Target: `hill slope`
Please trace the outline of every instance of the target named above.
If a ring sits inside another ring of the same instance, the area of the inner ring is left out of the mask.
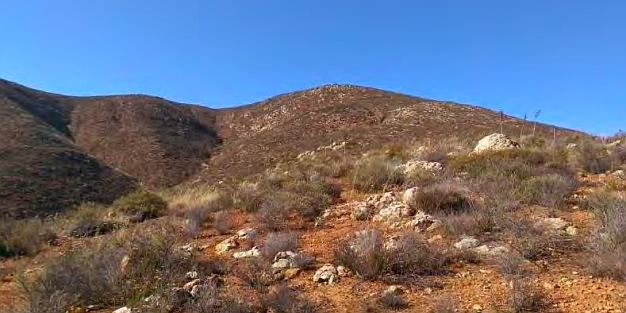
[[[346,141],[357,143],[353,152],[357,153],[392,142],[447,136],[474,137],[500,130],[500,114],[484,108],[430,100],[371,88],[348,85],[329,85],[282,95],[261,102],[235,108],[215,110],[204,107],[176,103],[160,98],[142,95],[86,97],[74,97],[45,93],[0,79],[0,208],[0,213],[27,214],[58,211],[84,201],[108,202],[142,184],[154,189],[166,188],[190,180],[216,181],[221,179],[242,177],[260,172],[280,162],[292,159],[302,152],[335,142]],[[505,132],[519,134],[524,121],[507,116],[503,124]],[[552,133],[552,126],[538,124],[538,133]],[[562,128],[559,132],[576,133]]]

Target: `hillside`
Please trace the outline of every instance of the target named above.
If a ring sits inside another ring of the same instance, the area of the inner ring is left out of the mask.
[[[336,142],[350,141],[349,153],[359,153],[389,143],[454,136],[471,139],[500,129],[500,113],[478,107],[430,100],[371,88],[349,85],[328,85],[278,96],[261,102],[239,107],[218,110],[199,106],[176,103],[161,98],[142,95],[75,97],[45,93],[0,79],[0,172],[3,178],[0,184],[0,213],[27,214],[59,211],[77,203],[88,201],[109,202],[141,184],[151,189],[168,188],[186,181],[214,181],[243,177],[260,172],[281,162],[293,159],[300,153]],[[503,132],[518,135],[524,126],[528,132],[532,126],[516,118],[506,117]],[[537,125],[539,134],[551,134],[553,126]],[[559,129],[559,135],[576,133],[569,130]]]

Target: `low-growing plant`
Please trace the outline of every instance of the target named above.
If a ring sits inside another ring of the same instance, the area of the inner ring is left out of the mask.
[[[226,234],[231,231],[233,227],[233,222],[231,212],[226,210],[222,210],[217,212],[214,214],[212,224],[214,229],[220,234]]]
[[[518,278],[514,278],[511,283],[511,289],[507,306],[508,311],[512,313],[533,312],[542,312],[546,307],[548,303],[546,294],[541,290],[534,286],[526,279]]]
[[[432,308],[429,313],[455,313],[459,312],[458,309],[458,302],[453,299],[452,297],[443,295],[445,296],[439,296],[433,299],[432,304]]]
[[[402,183],[404,178],[401,167],[402,162],[402,158],[391,158],[385,154],[380,154],[372,153],[363,157],[356,162],[350,178],[351,183],[353,188],[362,191],[368,192],[375,191],[379,191]]]
[[[437,184],[419,189],[416,194],[411,203],[408,203],[410,206],[430,214],[446,214],[459,213],[471,210],[474,206],[473,201],[467,196],[467,191],[456,184],[445,182]]]
[[[521,182],[516,190],[517,198],[528,204],[537,205],[553,208],[562,207],[566,201],[566,197],[570,195],[575,191],[579,184],[577,180],[573,176],[569,176],[556,174],[547,174],[549,175],[535,176]]]
[[[167,211],[168,203],[159,196],[144,189],[140,189],[117,200],[112,205],[113,209],[126,215],[130,222],[143,222],[143,221],[161,216]]]
[[[275,290],[264,297],[262,302],[262,306],[272,312],[279,313],[314,313],[320,311],[320,305],[305,298],[298,294],[291,288],[285,285],[279,285]]]
[[[381,296],[380,301],[383,307],[388,309],[395,310],[401,310],[406,308],[410,305],[409,304],[406,300],[405,301],[402,295],[398,294],[388,293],[386,293]]]
[[[6,219],[0,221],[0,257],[30,256],[39,252],[43,247],[56,238],[56,235],[45,221],[37,218],[25,219],[20,220]]]
[[[265,229],[273,231],[279,231],[287,228],[290,216],[289,200],[283,194],[279,194],[272,198],[265,199],[256,213],[256,220]]]
[[[403,233],[393,244],[385,245],[379,230],[373,229],[360,232],[348,241],[340,243],[335,251],[335,259],[337,264],[342,264],[364,279],[373,280],[388,277],[394,280],[407,281],[420,275],[430,275],[444,273],[451,258],[440,248],[431,246],[416,235],[411,233]]]
[[[244,282],[244,284],[258,292],[265,293],[268,287],[274,282],[273,275],[270,269],[270,265],[265,260],[251,259],[244,259],[235,266],[233,270],[234,275]]]
[[[269,261],[273,260],[277,253],[281,252],[288,251],[296,252],[299,246],[297,234],[291,233],[278,232],[276,233],[269,233],[266,237],[264,242],[261,248],[261,254],[263,258]]]
[[[589,270],[595,275],[605,277],[609,277],[621,281],[626,281],[626,264],[623,259],[626,259],[626,200],[605,193],[596,195],[590,205],[595,212],[597,228],[588,244],[587,249],[590,254],[587,263]]]
[[[604,145],[599,142],[591,140],[584,140],[576,144],[578,145],[573,149],[572,158],[573,163],[579,168],[587,172],[594,174],[604,173],[612,168],[612,162],[610,154]]]
[[[249,182],[245,182],[240,184],[236,190],[234,198],[234,204],[244,211],[248,212],[252,212],[257,211],[263,202],[264,199],[262,191],[257,184]]]

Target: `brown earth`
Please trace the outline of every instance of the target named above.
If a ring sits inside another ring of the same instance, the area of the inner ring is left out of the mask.
[[[142,184],[152,189],[168,188],[186,181],[215,181],[239,178],[258,173],[283,161],[291,160],[300,153],[335,142],[351,142],[345,153],[360,153],[385,144],[453,136],[472,139],[501,129],[506,133],[517,136],[522,132],[529,133],[533,124],[505,115],[501,125],[499,112],[473,106],[425,99],[371,88],[348,85],[330,85],[282,95],[257,103],[235,108],[216,110],[200,106],[181,104],[155,97],[139,95],[88,97],[72,97],[42,92],[0,79],[0,215],[18,215],[49,214],[86,201],[109,202]],[[537,124],[537,134],[552,136],[553,126]],[[556,128],[559,137],[580,134],[574,131]]]

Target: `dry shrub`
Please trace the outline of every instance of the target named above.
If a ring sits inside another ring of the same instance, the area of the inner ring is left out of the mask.
[[[612,168],[612,161],[611,156],[605,146],[599,142],[591,140],[584,140],[576,144],[578,145],[573,149],[572,159],[573,163],[579,168],[587,172],[594,174],[604,173]]]
[[[268,230],[275,231],[286,229],[288,225],[290,216],[290,210],[288,200],[287,201],[283,195],[277,195],[276,197],[267,199],[263,201],[255,216],[257,222],[264,228]]]
[[[289,202],[289,209],[308,219],[312,220],[332,204],[334,199],[338,198],[341,193],[341,188],[338,184],[333,184],[323,180],[313,180],[309,181],[303,180],[291,180],[284,184],[283,189],[285,192],[285,197]]]
[[[212,223],[214,229],[220,234],[226,234],[228,233],[232,230],[233,226],[233,222],[231,212],[226,210],[215,212]]]
[[[374,229],[360,232],[348,241],[340,243],[335,251],[335,259],[337,263],[345,266],[364,279],[373,280],[387,277],[402,281],[422,275],[431,275],[445,272],[450,259],[441,249],[431,246],[413,233],[403,233],[392,247],[385,247],[380,231]]]
[[[214,212],[221,210],[228,209],[232,204],[232,198],[225,192],[221,191],[210,185],[206,184],[201,184],[197,185],[180,187],[172,192],[167,197],[169,204],[169,208],[175,212],[200,211],[207,213]]]
[[[4,257],[25,256],[31,256],[37,253],[46,245],[55,239],[56,235],[45,221],[36,218],[17,220],[8,219],[0,220],[0,258]]]
[[[496,230],[498,226],[498,222],[502,217],[503,212],[497,208],[486,208],[482,206],[478,206],[470,211],[447,215],[444,220],[445,231],[449,234],[455,237],[460,237],[466,235],[480,235],[487,232],[492,232]]]
[[[467,190],[464,189],[455,184],[448,182],[443,182],[434,185],[419,189],[412,203],[408,203],[410,206],[430,214],[449,214],[458,213],[471,210],[474,206],[474,204],[467,194]]]
[[[298,294],[291,288],[285,285],[279,285],[275,290],[264,297],[262,303],[263,309],[276,313],[314,313],[320,311],[320,305],[305,298]]]
[[[287,233],[279,232],[277,233],[269,233],[266,237],[264,242],[261,248],[261,254],[263,258],[269,261],[273,260],[277,253],[285,251],[289,251],[296,252],[299,246],[297,234],[293,233]]]
[[[123,212],[121,215],[101,205],[95,204],[83,204],[57,218],[54,223],[65,230],[63,232],[73,237],[91,237],[106,234],[125,227],[128,222],[128,218]]]
[[[157,195],[145,190],[141,189],[116,200],[112,205],[113,209],[126,215],[130,222],[140,222],[161,216],[167,211],[168,206],[167,202]]]
[[[263,202],[264,197],[263,190],[261,190],[257,184],[249,182],[245,182],[240,184],[236,190],[234,198],[234,202],[236,206],[243,210],[247,212],[253,212],[257,211]]]
[[[524,268],[524,264],[526,260],[518,253],[514,252],[511,252],[498,257],[497,261],[500,268],[501,273],[505,275],[512,276],[523,276],[529,272]]]
[[[521,217],[517,218],[513,216],[506,223],[506,228],[511,234],[512,247],[523,257],[530,260],[538,260],[544,257],[550,256],[555,250],[572,250],[577,249],[573,240],[558,232],[550,231],[538,225],[533,221],[529,219]]]
[[[254,258],[250,258],[239,261],[233,270],[234,275],[240,279],[247,286],[261,293],[265,293],[267,289],[274,281],[272,272],[270,268],[270,264],[265,261]]]
[[[507,306],[507,311],[512,313],[533,312],[543,312],[546,307],[547,307],[548,303],[546,294],[541,290],[532,284],[528,279],[514,278],[511,283],[511,289]]]
[[[381,296],[380,300],[379,300],[383,307],[392,310],[401,310],[406,308],[409,306],[408,302],[404,299],[402,295],[390,293],[386,293]]]
[[[152,294],[160,295],[168,292],[173,287],[184,283],[186,272],[198,267],[198,260],[180,250],[173,229],[165,226],[159,226],[153,229],[143,229],[139,231],[126,231],[105,239],[84,243],[45,263],[40,274],[30,277],[21,277],[20,281],[25,302],[23,312],[32,313],[62,313],[73,305],[101,304],[109,306],[126,305]]]
[[[595,212],[597,224],[597,228],[591,240],[588,244],[587,248],[590,254],[588,262],[589,270],[595,275],[605,277],[609,277],[621,281],[626,281],[626,245],[626,199],[619,198],[606,194],[597,195],[590,205]]]
[[[385,154],[380,154],[372,153],[364,156],[356,162],[350,178],[353,189],[367,192],[378,191],[403,183],[404,178],[401,167],[399,167],[402,163],[402,159],[391,157]]]

